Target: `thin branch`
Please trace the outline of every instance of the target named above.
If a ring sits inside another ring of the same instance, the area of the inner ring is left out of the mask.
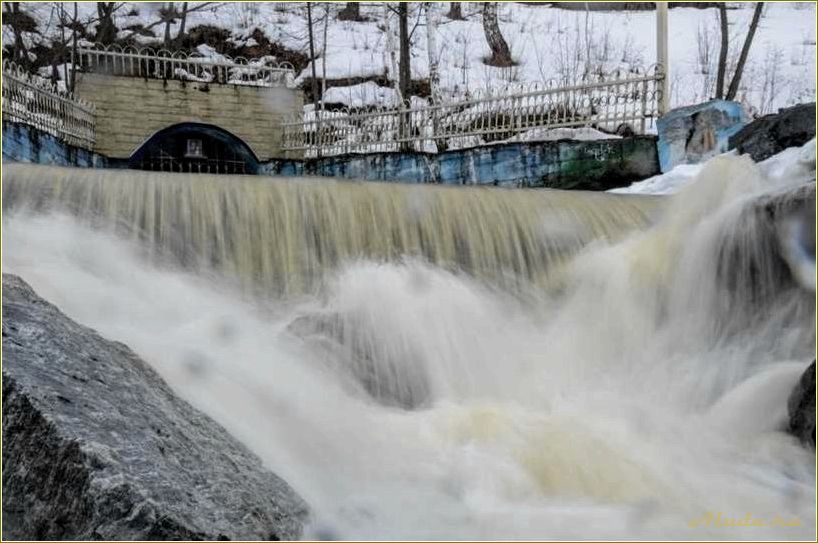
[[[764,3],[760,2],[755,5],[754,14],[747,33],[734,74],[726,95],[726,100],[733,100],[736,96],[747,58],[762,12]]]

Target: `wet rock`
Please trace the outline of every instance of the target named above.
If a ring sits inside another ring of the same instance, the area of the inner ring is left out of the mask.
[[[815,136],[815,123],[816,107],[814,102],[807,104],[801,104],[788,108],[782,109],[776,114],[767,115],[758,119],[747,125],[734,135],[729,138],[729,148],[738,150],[740,154],[749,154],[756,162],[764,160],[790,147],[802,146]]]
[[[294,319],[288,326],[288,331],[307,342],[341,373],[351,378],[354,383],[380,404],[405,409],[416,409],[427,405],[431,395],[423,357],[400,338],[377,338],[367,320],[354,315],[327,312],[303,315]]]
[[[814,450],[816,446],[815,419],[816,403],[816,364],[815,359],[801,377],[791,394],[788,401],[789,431],[798,438],[806,446],[810,447]]]
[[[805,318],[814,312],[814,295],[801,280],[794,266],[802,267],[790,257],[792,241],[796,241],[800,255],[815,248],[809,249],[810,240],[804,235],[795,240],[786,233],[793,221],[797,221],[801,231],[805,231],[803,214],[812,213],[814,217],[816,184],[813,182],[771,193],[747,202],[732,222],[720,229],[714,246],[717,280],[722,289],[720,302],[717,306],[717,321],[723,334],[741,333],[776,314],[774,308],[792,313],[793,318]],[[811,264],[814,271],[814,255]]]
[[[124,344],[106,340],[90,329],[75,323],[39,296],[19,277],[3,274],[3,539],[120,540],[205,540],[230,539],[279,540],[298,538],[307,514],[306,505],[286,483],[265,468],[257,458],[212,420],[176,396],[157,374]]]

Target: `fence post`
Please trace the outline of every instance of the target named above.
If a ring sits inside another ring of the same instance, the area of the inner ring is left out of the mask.
[[[665,2],[656,2],[657,17],[656,26],[657,32],[656,36],[657,40],[657,61],[663,77],[660,81],[661,92],[658,101],[658,112],[659,116],[664,115],[668,109],[668,104],[667,81],[667,75],[669,72],[668,61],[668,4]]]
[[[645,134],[646,130],[647,104],[648,85],[649,81],[646,77],[642,84],[641,101],[642,103],[641,111],[640,130],[640,134]]]

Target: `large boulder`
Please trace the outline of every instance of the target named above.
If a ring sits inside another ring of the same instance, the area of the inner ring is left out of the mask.
[[[215,422],[175,395],[157,373],[123,344],[104,339],[94,331],[76,323],[41,298],[19,277],[3,274],[3,364],[3,539],[122,540],[279,540],[299,538],[308,508],[293,490]]]
[[[816,364],[815,359],[801,377],[791,394],[788,401],[789,425],[789,431],[798,438],[806,446],[816,449],[815,417],[816,407]]]
[[[813,234],[816,197],[816,184],[812,182],[767,194],[747,203],[738,217],[734,226],[721,231],[717,247],[717,268],[718,280],[723,287],[725,296],[723,308],[729,315],[744,313],[748,316],[761,316],[766,315],[771,303],[784,302],[785,293],[794,293],[813,304],[813,293],[804,290],[801,268],[811,265],[814,275],[815,243]],[[731,318],[729,322],[739,322]]]
[[[737,149],[740,154],[749,154],[756,162],[764,160],[780,152],[789,147],[797,147],[803,145],[816,136],[815,125],[816,106],[813,102],[779,110],[777,114],[766,115],[745,126],[735,134],[729,138],[729,149]]]

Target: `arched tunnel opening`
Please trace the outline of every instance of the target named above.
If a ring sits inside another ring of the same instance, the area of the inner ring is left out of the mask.
[[[257,157],[247,144],[235,135],[214,125],[199,123],[180,123],[158,131],[139,147],[128,160],[128,167],[132,169],[172,172],[225,174],[257,174],[259,165]]]

